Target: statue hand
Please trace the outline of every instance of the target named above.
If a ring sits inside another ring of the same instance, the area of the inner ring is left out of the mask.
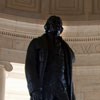
[[[33,94],[32,92],[32,96],[33,100],[42,100],[42,91],[41,90],[37,90],[39,91],[35,91]]]

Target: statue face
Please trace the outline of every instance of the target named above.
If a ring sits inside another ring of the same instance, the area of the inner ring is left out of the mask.
[[[53,32],[55,36],[60,36],[60,34],[61,34],[63,29],[61,24],[59,23],[51,25],[51,28],[50,28],[52,32]]]
[[[63,29],[62,24],[62,19],[61,21],[60,17],[55,16],[51,16],[47,21],[47,22],[44,28],[45,28],[45,29],[47,33],[52,33],[56,36],[58,36],[62,33]]]

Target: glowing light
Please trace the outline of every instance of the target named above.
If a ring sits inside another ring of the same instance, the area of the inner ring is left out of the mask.
[[[15,63],[11,63],[13,67],[13,71],[8,73],[6,80],[6,91],[4,92],[6,92],[5,96],[5,100],[29,100],[29,95],[27,87],[27,85],[25,77],[24,64]]]

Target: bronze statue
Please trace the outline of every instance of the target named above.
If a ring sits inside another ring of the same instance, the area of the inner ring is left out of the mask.
[[[75,58],[74,53],[67,43],[64,41],[60,35],[62,32],[63,31],[62,22],[61,18],[57,16],[50,16],[47,21],[45,25],[44,24],[45,33],[41,36],[32,40],[29,45],[27,52],[26,59],[25,67],[25,71],[28,87],[29,92],[30,96],[30,100],[75,100],[74,90],[73,86],[72,77],[72,63],[74,62]]]

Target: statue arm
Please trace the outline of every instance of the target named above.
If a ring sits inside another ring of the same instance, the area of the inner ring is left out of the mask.
[[[39,74],[37,70],[37,66],[38,68],[37,63],[37,59],[36,59],[38,55],[37,56],[37,52],[35,46],[35,40],[31,41],[31,43],[29,45],[27,52],[25,66],[25,71],[27,83],[30,95],[33,95],[31,94],[35,91],[37,91],[41,89],[40,84],[40,82],[38,74]]]

